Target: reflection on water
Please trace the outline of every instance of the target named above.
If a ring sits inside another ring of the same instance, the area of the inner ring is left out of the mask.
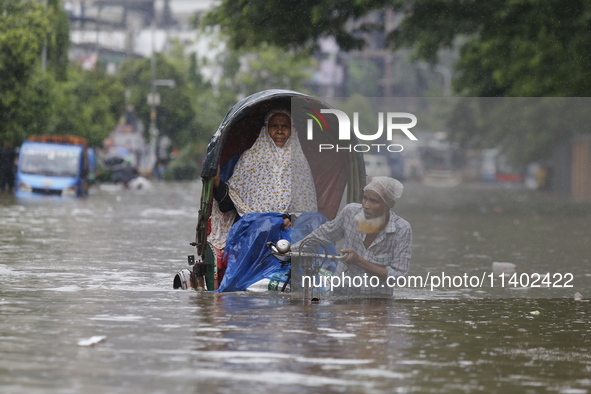
[[[521,272],[574,272],[575,289],[449,289],[437,291],[397,288],[397,299],[330,299],[308,306],[296,295],[248,293],[216,294],[172,290],[173,273],[185,267],[185,255],[194,252],[188,244],[194,238],[199,187],[195,184],[159,184],[149,191],[94,190],[89,198],[64,200],[51,198],[20,200],[0,194],[0,380],[0,391],[13,393],[50,392],[236,392],[267,391],[292,393],[344,392],[532,392],[585,393],[591,391],[591,303],[571,299],[576,291],[591,298],[591,236],[588,204],[570,203],[563,199],[517,190],[496,190],[488,188],[435,189],[408,184],[396,212],[413,224],[414,246],[411,274],[490,272],[493,261],[514,262]],[[106,335],[106,341],[91,347],[78,346],[79,340]]]

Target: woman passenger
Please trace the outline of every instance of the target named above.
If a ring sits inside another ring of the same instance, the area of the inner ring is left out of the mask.
[[[244,247],[262,244],[262,238],[274,241],[282,237],[289,237],[289,232],[284,234],[286,228],[292,227],[291,218],[306,212],[317,211],[316,193],[310,168],[302,149],[295,129],[292,124],[290,112],[286,110],[274,110],[267,113],[264,124],[254,145],[242,154],[235,167],[233,174],[227,182],[220,179],[219,175],[214,178],[214,205],[212,209],[211,232],[208,237],[208,242],[217,249],[216,254],[224,250],[224,257],[228,262],[228,269],[220,286],[219,291],[244,290],[249,278],[232,277],[233,273],[238,267],[255,266],[255,261],[266,253],[262,250],[258,253],[244,253]],[[270,222],[274,223],[273,229],[268,228]]]

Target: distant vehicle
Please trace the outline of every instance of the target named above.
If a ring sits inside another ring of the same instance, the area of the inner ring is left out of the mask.
[[[462,182],[462,173],[459,171],[461,162],[458,148],[442,137],[436,137],[431,143],[424,147],[421,152],[421,159],[423,166],[422,182],[427,185],[439,187],[451,187],[456,186]]]
[[[511,165],[506,156],[501,153],[498,149],[483,149],[482,176],[482,180],[486,182],[508,182],[519,183],[524,181],[523,171]]]
[[[34,193],[48,195],[71,196],[82,196],[88,194],[89,182],[89,164],[87,148],[87,140],[79,137],[59,135],[30,136],[21,146],[16,177],[16,193],[21,195]]]
[[[505,155],[499,154],[497,157],[496,181],[501,182],[522,183],[524,180],[524,169],[514,166]]]
[[[381,176],[391,176],[391,169],[387,157],[382,155],[370,154],[365,154],[364,157],[365,166],[367,175],[372,177]]]

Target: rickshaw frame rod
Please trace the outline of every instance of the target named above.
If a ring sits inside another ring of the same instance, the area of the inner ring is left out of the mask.
[[[331,260],[335,260],[339,261],[344,260],[348,257],[348,253],[338,256],[325,254],[321,254],[304,252],[287,252],[282,254],[278,252],[276,253],[272,253],[273,255],[278,254],[281,256],[298,257],[320,258],[326,260],[326,259]]]

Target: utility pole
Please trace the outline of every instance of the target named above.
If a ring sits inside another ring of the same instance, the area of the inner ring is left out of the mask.
[[[170,79],[156,79],[156,55],[155,38],[156,19],[154,14],[151,27],[152,31],[152,40],[151,44],[152,48],[151,59],[151,70],[150,93],[148,97],[148,103],[150,106],[150,126],[149,130],[150,138],[150,153],[152,156],[152,168],[154,167],[157,161],[157,143],[159,135],[159,131],[157,127],[157,107],[160,103],[160,97],[156,90],[156,86],[166,86],[173,89],[176,85],[174,80]]]

